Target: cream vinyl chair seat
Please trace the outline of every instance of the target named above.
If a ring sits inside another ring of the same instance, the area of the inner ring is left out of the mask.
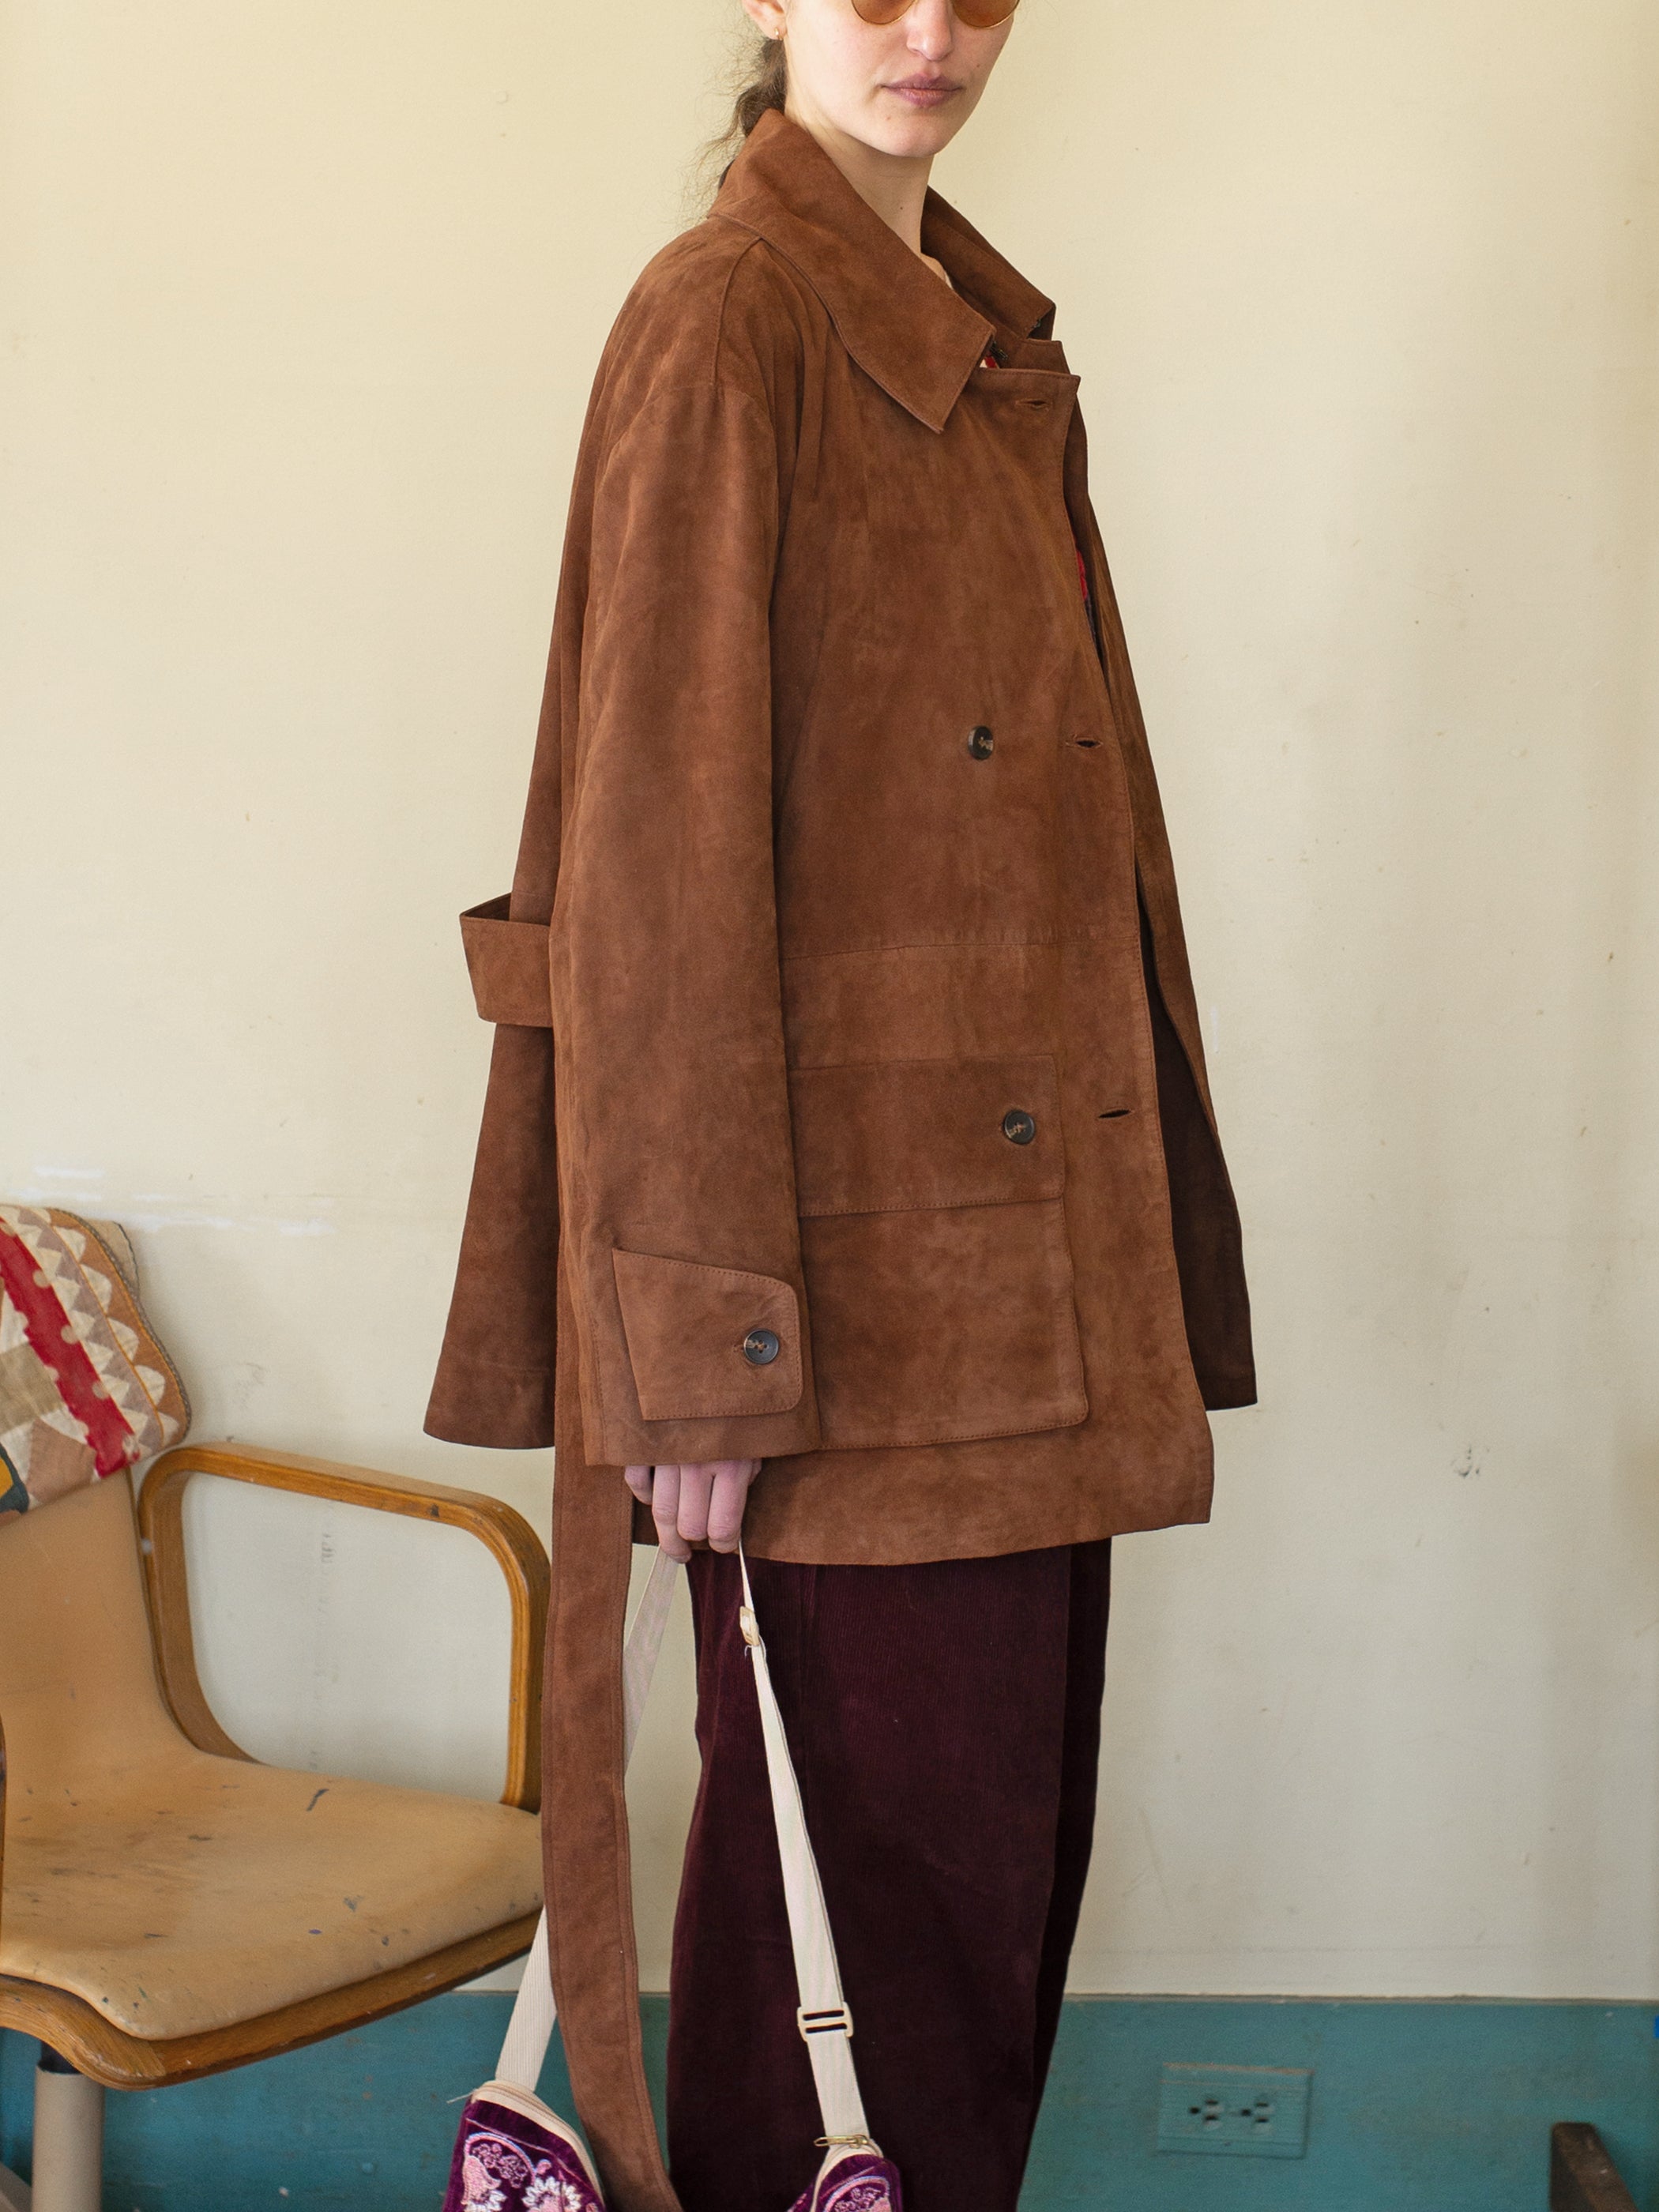
[[[399,1966],[536,1911],[541,1897],[538,1823],[531,1813],[430,1793],[259,1766],[201,1753],[155,1730],[95,1776],[49,1756],[23,1764],[32,1781],[11,1788],[0,1972],[75,1994],[126,2034],[154,2041],[219,2030]]]
[[[31,2033],[70,2064],[62,2094],[70,2099],[195,2078],[339,2033],[465,1981],[528,1948],[540,1908],[538,1697],[546,1556],[528,1525],[497,1500],[293,1455],[185,1444],[153,1463],[136,1520],[131,1484],[118,1474],[0,1524],[0,2027]],[[507,1575],[513,1607],[512,1723],[503,1803],[264,1765],[246,1758],[211,1716],[197,1677],[184,1573],[182,1491],[201,1472],[461,1526],[490,1547]],[[38,2125],[35,2212],[98,2201],[85,2175],[75,2191],[42,2183]],[[15,2178],[0,2175],[0,2204],[26,2201]]]

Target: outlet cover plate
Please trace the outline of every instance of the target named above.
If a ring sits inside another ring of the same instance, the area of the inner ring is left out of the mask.
[[[1158,2152],[1298,2159],[1305,2154],[1312,2070],[1166,2063],[1161,2072],[1157,2147]]]

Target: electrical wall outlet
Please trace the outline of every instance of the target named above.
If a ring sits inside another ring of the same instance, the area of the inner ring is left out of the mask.
[[[1158,2126],[1157,2151],[1290,2159],[1305,2155],[1311,2070],[1166,2063],[1162,2069]]]

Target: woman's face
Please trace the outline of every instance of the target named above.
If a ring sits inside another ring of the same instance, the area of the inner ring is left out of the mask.
[[[850,0],[743,0],[748,13],[768,34],[785,33],[789,76],[787,113],[816,133],[825,126],[886,155],[910,159],[932,157],[947,144],[973,111],[1012,27],[1012,15],[991,28],[975,30],[958,21],[951,0],[916,0],[890,26],[867,24]]]

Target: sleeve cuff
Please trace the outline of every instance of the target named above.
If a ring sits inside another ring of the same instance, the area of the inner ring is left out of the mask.
[[[499,1025],[551,1029],[548,927],[544,924],[514,921],[509,918],[510,894],[503,894],[462,914],[459,921],[477,1012],[483,1019]]]
[[[495,1449],[538,1449],[554,1445],[555,1402],[553,1369],[519,1368],[494,1363],[471,1361],[446,1352],[440,1365],[422,1425],[425,1434],[455,1443]]]

